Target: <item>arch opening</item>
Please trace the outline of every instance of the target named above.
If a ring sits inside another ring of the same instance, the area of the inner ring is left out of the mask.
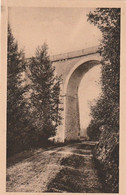
[[[87,133],[87,129],[90,123],[92,118],[91,115],[91,106],[97,105],[96,104],[96,103],[102,92],[101,83],[101,64],[93,67],[92,67],[82,79],[80,83],[78,91],[79,103],[80,122],[80,138],[83,139],[87,139],[88,137]]]
[[[64,126],[65,124],[65,134],[64,136],[65,140],[79,140],[81,135],[80,119],[79,103],[78,90],[82,79],[87,72],[95,66],[98,65],[100,65],[100,62],[96,60],[91,60],[79,65],[76,68],[71,74],[69,77],[69,79],[66,88],[65,97],[66,95],[65,102],[65,114],[64,112],[65,121]]]

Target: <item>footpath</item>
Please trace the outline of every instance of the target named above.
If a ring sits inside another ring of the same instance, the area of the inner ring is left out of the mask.
[[[22,153],[18,154],[13,157],[9,159],[9,164],[7,170],[7,176],[6,191],[9,192],[54,192],[58,193],[62,192],[89,193],[102,193],[102,186],[98,177],[98,174],[94,164],[92,152],[92,148],[93,142],[84,142],[80,143],[69,144],[65,146],[52,148],[46,150],[41,148],[26,153],[26,154]]]

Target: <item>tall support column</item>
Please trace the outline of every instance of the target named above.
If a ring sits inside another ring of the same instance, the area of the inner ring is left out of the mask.
[[[72,96],[68,95],[66,95],[66,101],[65,118],[65,139],[66,141],[71,140],[79,140],[80,138],[80,128],[79,111],[79,106],[78,95],[76,94]]]

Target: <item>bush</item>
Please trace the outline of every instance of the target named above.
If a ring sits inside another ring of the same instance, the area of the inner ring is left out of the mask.
[[[100,178],[100,179],[102,182],[104,188],[104,192],[106,193],[110,193],[114,192],[117,193],[119,189],[119,134],[114,132],[114,130],[110,130],[107,126],[105,127],[104,127],[101,133],[101,134],[98,145],[95,147],[94,151],[95,163],[96,163]]]
[[[100,133],[101,133],[99,129],[100,129],[100,124],[96,123],[97,124],[93,123],[93,120],[88,127],[87,130],[87,134],[90,140],[97,141],[99,140]]]

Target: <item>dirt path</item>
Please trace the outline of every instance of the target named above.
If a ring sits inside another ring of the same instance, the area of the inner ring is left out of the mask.
[[[29,157],[27,157],[21,161],[14,164],[7,168],[7,192],[68,192],[97,193],[102,192],[102,187],[100,182],[98,178],[97,171],[94,166],[91,151],[91,146],[82,144],[72,144],[67,146],[59,147],[44,151],[40,149],[33,151]]]

